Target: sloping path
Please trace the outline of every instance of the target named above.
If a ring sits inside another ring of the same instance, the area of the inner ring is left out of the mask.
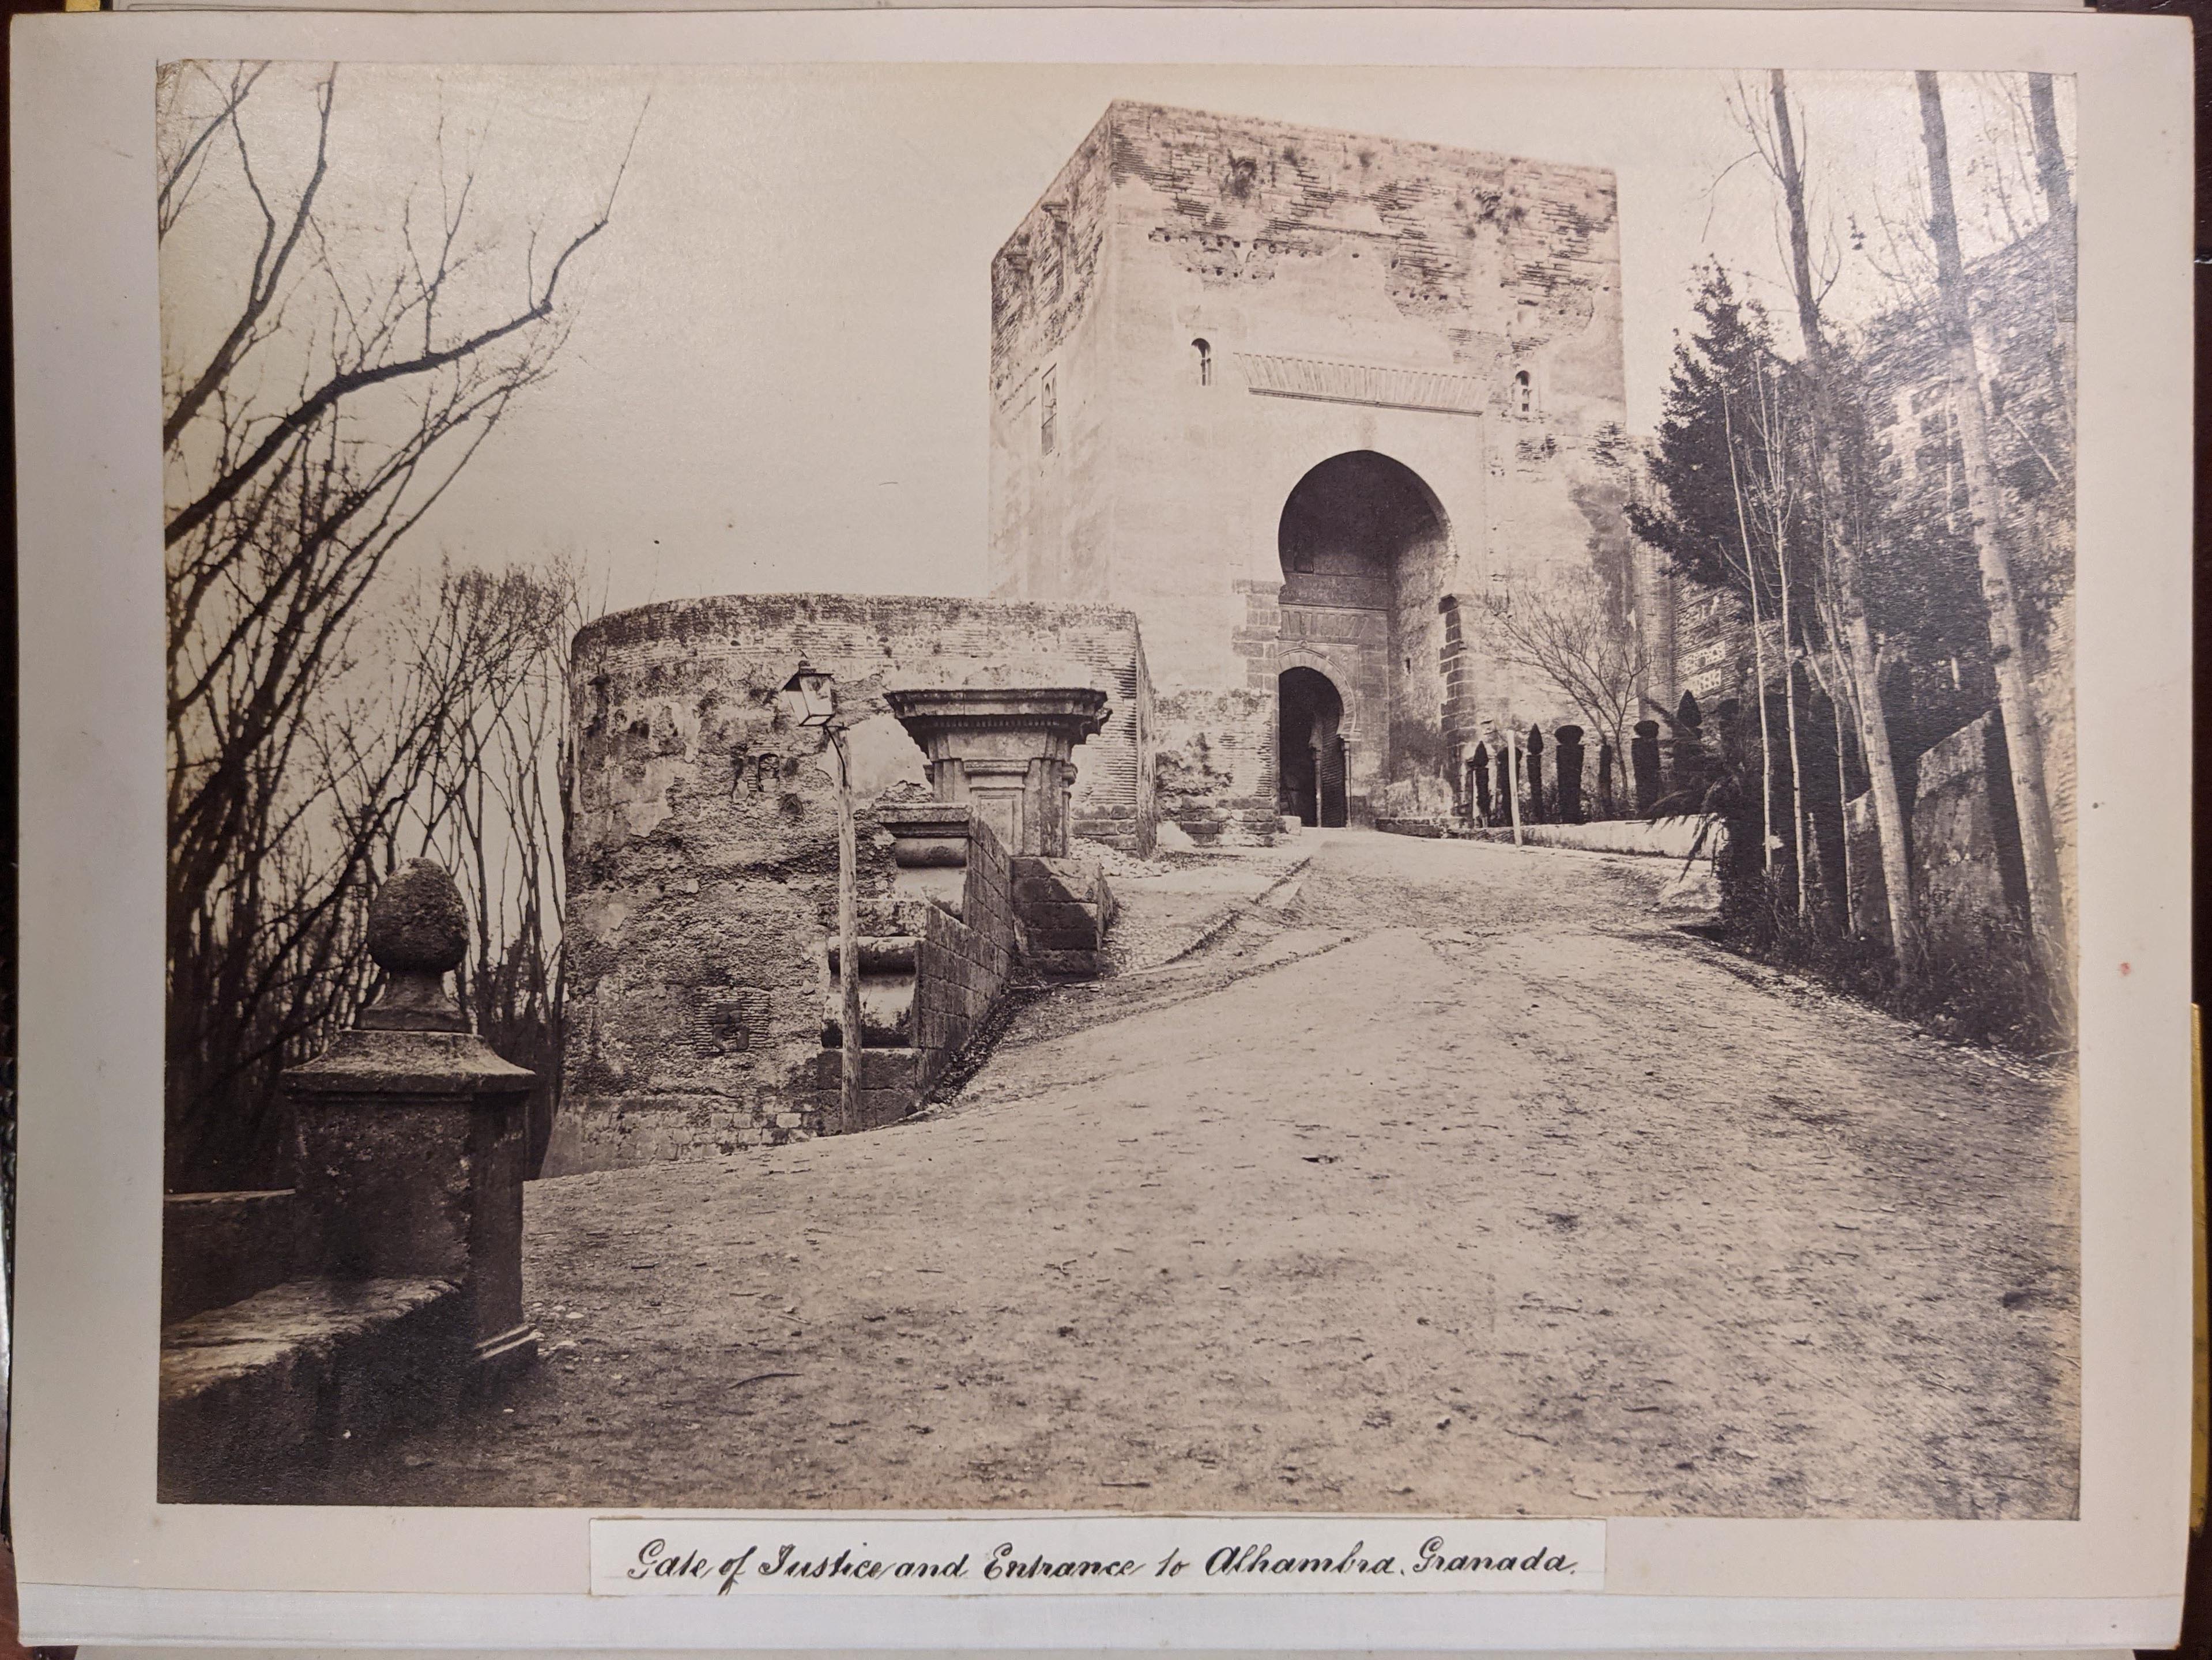
[[[2069,1092],[1755,970],[1654,918],[1656,864],[1597,856],[1346,833],[1322,839],[1306,870],[1202,953],[1036,1004],[963,1097],[920,1122],[729,1161],[541,1181],[529,1191],[529,1296],[553,1352],[510,1408],[392,1445],[360,1475],[362,1502],[792,1507],[1006,1507],[1878,1517],[2068,1517],[2075,1506],[2075,1137]]]

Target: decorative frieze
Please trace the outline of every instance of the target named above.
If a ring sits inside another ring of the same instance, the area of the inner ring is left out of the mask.
[[[1472,415],[1483,414],[1487,407],[1486,384],[1474,377],[1437,372],[1247,352],[1237,355],[1249,390],[1254,394]]]

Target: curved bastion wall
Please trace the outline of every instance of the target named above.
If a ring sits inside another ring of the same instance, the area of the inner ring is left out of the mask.
[[[988,684],[1094,684],[1109,696],[1105,726],[1074,752],[1073,833],[1142,855],[1152,848],[1151,778],[1144,742],[1150,693],[1134,616],[1111,607],[928,597],[806,594],[733,596],[670,602],[600,618],[577,635],[569,668],[574,759],[563,952],[568,979],[565,1087],[544,1169],[548,1175],[666,1160],[712,1157],[822,1130],[836,1100],[834,1052],[823,1047],[836,906],[836,766],[820,730],[799,726],[779,692],[801,660],[833,676],[852,759],[864,933],[884,928],[902,897],[882,800],[915,803],[931,798],[925,756],[884,700],[890,689]],[[1006,852],[983,830],[991,861],[1001,883]]]

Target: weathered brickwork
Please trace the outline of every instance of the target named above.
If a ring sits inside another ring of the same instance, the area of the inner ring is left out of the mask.
[[[1145,664],[1133,616],[1107,608],[931,598],[802,595],[735,597],[670,603],[602,619],[578,636],[571,666],[576,762],[565,940],[570,1024],[563,1105],[545,1165],[548,1172],[721,1154],[823,1129],[824,1010],[836,920],[836,798],[831,761],[819,731],[797,727],[778,693],[801,658],[836,676],[861,817],[858,880],[865,917],[910,903],[877,799],[927,799],[923,755],[882,701],[890,687],[953,683],[1031,665],[1048,685],[1091,681],[1109,692],[1107,725],[1079,751],[1073,801],[1078,832],[1137,851],[1150,851]],[[979,996],[1014,936],[1003,848],[943,896],[988,948],[963,943],[924,907],[921,951]],[[918,1060],[909,1025],[895,1042],[866,1050],[869,1087],[911,1092]],[[939,1035],[963,1015],[927,972],[917,1010]]]
[[[1573,719],[1556,687],[1504,663],[1480,629],[1445,639],[1449,599],[1470,618],[1480,601],[1572,582],[1622,589],[1635,579],[1621,513],[1623,391],[1615,190],[1609,173],[1233,117],[1116,102],[993,262],[991,530],[994,591],[1012,597],[1112,602],[1140,616],[1157,690],[1158,786],[1164,815],[1200,839],[1267,836],[1280,821],[1278,675],[1300,666],[1328,676],[1345,705],[1345,766],[1354,816],[1449,815],[1466,754],[1487,722]]]
[[[939,903],[928,906],[916,974],[914,1045],[924,1057],[921,1078],[925,1086],[936,1079],[1001,997],[1014,972],[1016,938],[1011,859],[987,823],[973,821],[963,898],[957,912]]]
[[[864,1045],[861,1101],[849,1130],[874,1129],[910,1115],[1002,996],[1017,966],[1019,931],[1011,900],[1010,858],[986,819],[964,806],[884,801],[869,815],[890,839],[893,898],[864,904],[858,917]],[[839,957],[833,942],[828,952],[822,997],[822,1050],[816,1061],[817,1118],[804,1128],[831,1124],[842,1108],[842,992],[836,981]]]
[[[1972,961],[1985,927],[2006,924],[2026,906],[2025,875],[2019,853],[2018,829],[2001,724],[1993,714],[1970,724],[1922,754],[1917,764],[1912,816],[1914,876],[1931,937],[1948,933],[1960,942],[1962,960]]]
[[[2073,615],[2076,551],[2070,358],[2074,347],[2073,266],[2060,227],[2049,221],[1966,269],[1978,356],[1986,388],[1987,429],[1999,511],[1996,536],[2008,556],[2021,618],[2042,749],[2046,794],[2071,918],[2076,834]],[[1862,345],[1865,401],[1880,481],[1918,521],[1964,529],[1967,510],[1963,462],[1940,331],[1924,310],[1910,306],[1877,322]]]

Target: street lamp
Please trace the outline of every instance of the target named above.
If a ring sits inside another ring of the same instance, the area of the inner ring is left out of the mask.
[[[838,835],[838,943],[841,1004],[841,1066],[838,1131],[848,1132],[859,1127],[862,1087],[862,1039],[856,892],[856,829],[844,725],[836,719],[834,679],[802,660],[781,689],[784,700],[800,727],[823,730],[836,761],[835,779]]]
[[[814,669],[803,657],[792,676],[781,688],[789,706],[796,715],[801,727],[819,728],[828,726],[835,712],[834,679],[830,674]]]

